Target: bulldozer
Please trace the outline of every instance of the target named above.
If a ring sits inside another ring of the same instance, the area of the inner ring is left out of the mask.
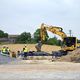
[[[62,43],[61,50],[56,53],[59,53],[60,56],[64,55],[66,55],[68,51],[72,51],[76,49],[78,44],[77,43],[77,38],[75,37],[67,36],[66,34],[61,27],[54,26],[50,25],[47,25],[43,23],[42,22],[40,30],[40,34],[41,42],[45,41],[46,35],[45,33],[48,31],[52,32],[52,33],[57,35],[61,37],[62,39]],[[52,52],[53,54],[57,52]],[[62,55],[60,55],[60,54],[61,54]]]

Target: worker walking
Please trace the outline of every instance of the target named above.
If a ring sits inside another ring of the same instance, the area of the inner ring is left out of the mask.
[[[24,59],[27,59],[27,55],[29,51],[27,47],[25,46],[23,49],[23,53]]]

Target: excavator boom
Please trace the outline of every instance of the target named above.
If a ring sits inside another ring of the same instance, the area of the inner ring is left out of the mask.
[[[40,31],[41,41],[45,41],[46,35],[47,30],[53,33],[53,34],[57,34],[58,35],[62,38],[63,42],[63,45],[62,50],[65,51],[72,50],[76,49],[77,45],[76,47],[77,43],[77,41],[76,37],[66,37],[68,36],[64,33],[62,28],[60,27],[54,26],[50,26],[43,23],[42,22]]]
[[[61,27],[51,26],[47,25],[43,23],[41,25],[40,37],[41,35],[41,41],[44,40],[45,40],[46,34],[44,34],[48,31],[47,30],[53,33],[58,35],[63,39],[68,36],[64,33],[62,28]]]

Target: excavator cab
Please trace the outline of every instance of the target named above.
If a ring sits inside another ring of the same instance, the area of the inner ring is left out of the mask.
[[[65,37],[63,40],[63,48],[61,48],[65,51],[69,51],[74,50],[77,48],[77,41],[76,37]]]

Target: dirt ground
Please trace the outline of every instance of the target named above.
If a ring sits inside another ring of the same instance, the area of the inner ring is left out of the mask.
[[[16,63],[15,61],[14,61],[9,64],[4,65],[0,65],[0,72],[18,72],[21,71],[19,72],[24,71],[22,72],[29,71],[80,71],[80,63],[76,63],[66,62],[52,62],[49,60],[25,60],[27,61],[22,60],[22,61]],[[5,66],[6,66],[6,67],[5,68]]]
[[[28,60],[26,61],[21,61],[17,64],[14,63],[16,62],[12,62],[11,64],[4,65],[0,65],[0,80],[77,80],[75,79],[80,80],[80,65],[79,63],[63,62],[53,62],[45,60]]]
[[[26,46],[27,46],[30,51],[36,51],[35,46],[37,44],[8,44],[4,46],[8,46],[9,47],[11,51],[17,52],[18,50],[21,51],[22,51],[23,47]],[[43,45],[42,47],[42,51],[43,51],[51,53],[52,51],[56,51],[62,49],[58,46],[54,46],[48,45]],[[0,50],[3,46],[5,45],[0,45]]]
[[[75,79],[80,80],[80,63],[68,62],[61,62],[57,61],[53,62],[55,61],[52,62],[51,60],[23,60],[17,59],[19,60],[14,60],[6,64],[1,64],[0,67],[0,80],[77,80]],[[53,51],[61,50],[59,49],[61,48],[57,46],[43,45],[42,50],[43,51],[51,53]],[[6,45],[10,48],[11,51],[17,52],[19,50],[21,51],[24,46],[24,44],[8,44],[10,45]],[[36,51],[35,46],[35,44],[28,44],[27,47],[32,51]],[[1,46],[0,46],[1,49],[3,47]]]

